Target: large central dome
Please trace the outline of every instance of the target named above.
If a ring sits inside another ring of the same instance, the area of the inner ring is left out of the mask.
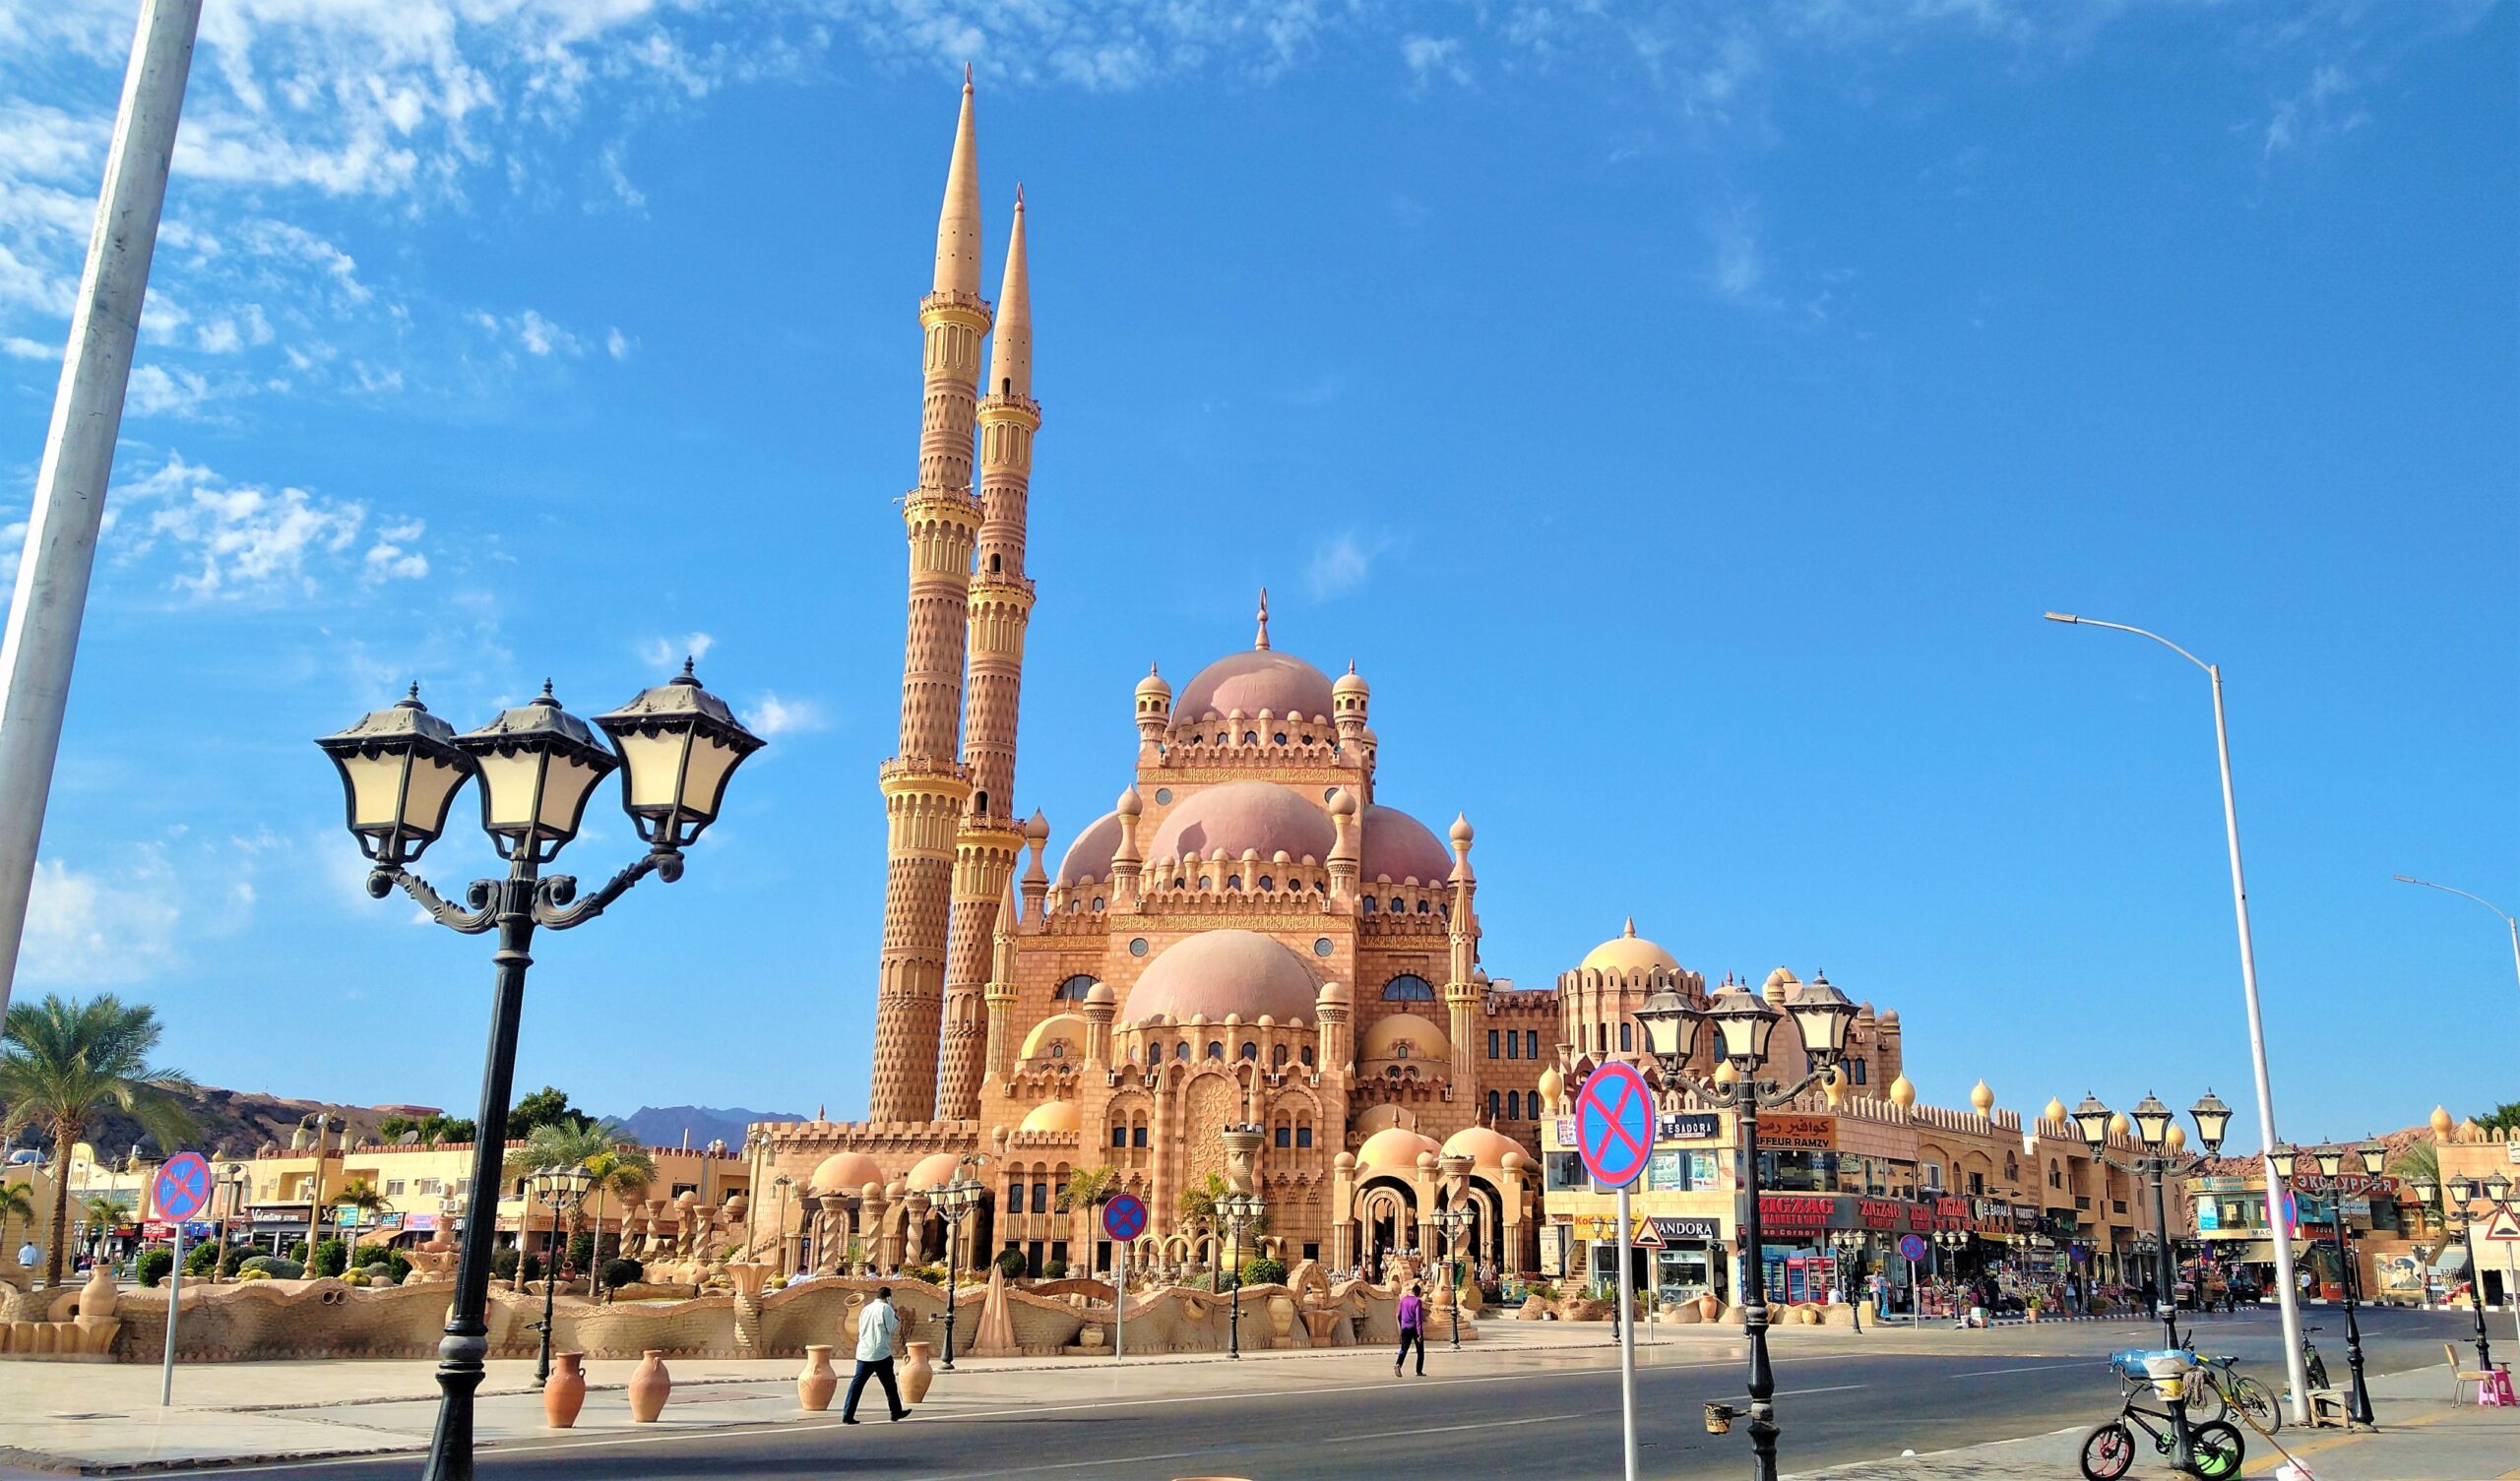
[[[1154,859],[1176,859],[1192,853],[1211,857],[1221,849],[1230,858],[1238,858],[1248,849],[1266,861],[1281,849],[1293,860],[1328,858],[1335,841],[1335,830],[1323,809],[1288,787],[1265,781],[1237,781],[1208,786],[1188,797],[1165,817],[1146,855]]]
[[[1312,1014],[1318,989],[1309,967],[1294,952],[1267,935],[1246,930],[1221,929],[1196,934],[1170,946],[1150,963],[1129,991],[1117,1021],[1134,1025],[1160,1017],[1183,1023],[1200,1015],[1218,1022],[1236,1013],[1247,1022],[1266,1015],[1281,1023]]]
[[[1333,712],[1332,681],[1322,671],[1297,656],[1274,650],[1259,648],[1228,655],[1203,668],[1181,691],[1174,708],[1175,716],[1195,722],[1212,712],[1223,716],[1238,710],[1253,717],[1265,709],[1274,715],[1328,716]]]

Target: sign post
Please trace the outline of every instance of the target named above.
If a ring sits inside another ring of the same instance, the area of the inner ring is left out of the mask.
[[[1104,1234],[1113,1241],[1113,1269],[1114,1291],[1113,1333],[1115,1363],[1124,1356],[1124,1313],[1126,1292],[1127,1251],[1134,1240],[1145,1232],[1148,1221],[1148,1211],[1144,1202],[1132,1194],[1120,1193],[1104,1203],[1102,1220]]]
[[[211,1190],[211,1172],[205,1159],[196,1152],[178,1152],[161,1165],[152,1183],[152,1198],[157,1217],[172,1224],[173,1263],[170,1274],[161,1370],[161,1406],[170,1406],[184,1258],[184,1223],[208,1203]]]
[[[1638,1463],[1635,1394],[1634,1303],[1631,1253],[1633,1227],[1629,1190],[1650,1161],[1655,1120],[1651,1091],[1634,1065],[1615,1060],[1599,1068],[1587,1079],[1576,1097],[1577,1142],[1584,1169],[1596,1183],[1616,1188],[1618,1319],[1619,1323],[1624,1472],[1626,1481],[1637,1481]]]
[[[1921,1326],[1922,1293],[1917,1283],[1917,1264],[1928,1251],[1927,1241],[1920,1234],[1912,1232],[1903,1236],[1899,1242],[1899,1251],[1909,1264],[1909,1292],[1911,1307],[1912,1330]]]
[[[2505,1299],[2514,1314],[2515,1332],[2520,1334],[2520,1220],[2508,1206],[2497,1206],[2494,1216],[2475,1237],[2489,1243],[2499,1244],[2504,1254],[2506,1269]],[[2472,1284],[2472,1300],[2482,1307],[2483,1297],[2482,1271],[2477,1271]]]

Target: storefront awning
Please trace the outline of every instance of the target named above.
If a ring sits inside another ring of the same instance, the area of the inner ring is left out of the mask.
[[[2273,1264],[2277,1258],[2272,1241],[2260,1239],[2216,1246],[2215,1253],[2240,1264]]]
[[[2445,1247],[2440,1257],[2431,1265],[2432,1272],[2447,1276],[2459,1276],[2468,1269],[2469,1260],[2467,1249],[2457,1245]]]

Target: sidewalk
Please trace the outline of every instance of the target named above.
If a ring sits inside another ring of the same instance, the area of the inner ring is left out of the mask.
[[[2272,1438],[2317,1481],[2513,1481],[2520,1476],[2520,1410],[2479,1408],[2471,1401],[2454,1406],[2444,1401],[2450,1383],[2438,1366],[2377,1377],[2369,1381],[2380,1429],[2375,1432],[2304,1431],[2288,1424]],[[2096,1406],[2091,1425],[2011,1442],[1971,1447],[1917,1457],[1879,1460],[1789,1475],[1791,1481],[2080,1481],[2077,1455],[2084,1436],[2110,1416]],[[2246,1427],[2245,1478],[2272,1478],[2288,1458]],[[2175,1476],[2164,1459],[2141,1450],[2128,1479]]]

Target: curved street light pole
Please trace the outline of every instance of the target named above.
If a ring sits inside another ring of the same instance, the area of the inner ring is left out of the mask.
[[[2117,631],[2148,639],[2174,651],[2204,672],[2211,683],[2227,842],[2262,1148],[2274,1148],[2278,1143],[2236,815],[2222,677],[2218,664],[2209,664],[2171,640],[2142,628],[2048,611],[2047,620]],[[2301,1318],[2289,1231],[2272,1241],[2279,1287],[2279,1305],[2296,1422],[2306,1426],[2311,1419],[2306,1369],[2301,1353]],[[2285,1190],[2271,1155],[2266,1156],[2270,1224],[2280,1224]]]
[[[2394,875],[2394,879],[2399,882],[2430,889],[2471,900],[2488,909],[2504,921],[2510,936],[2516,977],[2520,977],[2520,919],[2481,896],[2456,888],[2405,875]]]

